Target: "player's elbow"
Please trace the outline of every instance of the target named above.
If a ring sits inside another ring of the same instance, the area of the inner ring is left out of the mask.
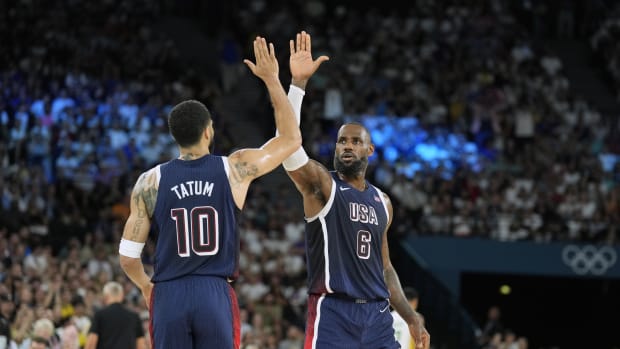
[[[281,148],[286,151],[287,155],[288,156],[289,156],[299,149],[302,145],[302,140],[300,135],[282,135],[281,134],[282,140],[280,144]]]
[[[140,261],[138,258],[133,258],[122,255],[119,255],[119,260],[121,268],[126,272],[127,272],[131,270],[137,266]]]
[[[301,134],[300,132],[296,132],[291,138],[290,144],[291,142],[291,148],[295,151],[302,146],[302,139]]]

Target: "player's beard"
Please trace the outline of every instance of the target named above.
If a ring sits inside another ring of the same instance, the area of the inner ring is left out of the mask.
[[[334,156],[334,168],[345,177],[355,177],[362,172],[367,167],[368,159],[365,155],[356,160],[352,161],[348,164],[340,160],[338,156]]]

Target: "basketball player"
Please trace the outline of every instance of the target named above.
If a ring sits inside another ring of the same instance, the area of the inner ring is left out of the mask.
[[[169,116],[170,131],[180,150],[180,157],[157,166],[141,175],[134,186],[131,198],[131,213],[126,223],[119,249],[121,266],[130,279],[140,288],[151,312],[151,332],[154,348],[240,348],[239,311],[235,293],[228,282],[237,278],[238,270],[239,240],[236,216],[243,206],[250,183],[255,179],[271,171],[301,145],[301,136],[293,111],[278,77],[279,68],[272,43],[268,47],[264,38],[257,37],[254,43],[255,63],[248,60],[243,61],[265,84],[272,100],[276,124],[280,133],[258,149],[241,149],[226,157],[211,155],[209,149],[214,133],[211,117],[205,106],[197,101],[186,101],[174,106]],[[152,223],[158,234],[155,256],[154,274],[151,279],[145,272],[140,257]]]
[[[283,162],[283,166],[303,197],[303,203],[306,220],[306,242],[309,298],[305,345],[305,349],[348,348],[400,348],[395,340],[390,305],[406,320],[410,332],[420,349],[429,347],[430,336],[420,322],[419,315],[412,309],[403,293],[398,277],[390,261],[387,239],[387,232],[392,219],[393,211],[389,197],[365,179],[368,160],[374,149],[368,130],[359,123],[347,123],[338,130],[334,161],[335,171],[330,171],[316,161],[310,160],[302,147]],[[319,66],[328,57],[320,57],[313,62],[311,51],[311,37],[303,31],[290,44],[290,67],[292,75],[292,85],[289,91],[289,99],[296,111],[298,120],[306,83]]]

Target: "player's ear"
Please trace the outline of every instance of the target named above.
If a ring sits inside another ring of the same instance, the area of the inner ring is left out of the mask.
[[[213,121],[209,121],[208,125],[205,128],[203,134],[203,138],[204,136],[206,140],[210,141],[212,137],[211,131],[213,123],[211,122]]]
[[[368,155],[367,153],[368,157],[369,157],[374,154],[375,147],[373,143],[370,143],[368,147]]]

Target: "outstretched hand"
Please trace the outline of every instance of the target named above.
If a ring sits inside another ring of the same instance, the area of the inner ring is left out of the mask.
[[[270,42],[268,48],[265,38],[257,36],[253,43],[255,59],[256,59],[256,64],[245,58],[243,62],[251,69],[252,73],[264,81],[275,78],[278,79],[279,67],[275,52],[274,45]]]
[[[311,36],[304,31],[296,35],[296,41],[290,40],[290,61],[289,61],[292,78],[294,82],[297,81],[305,84],[307,81],[315,72],[323,62],[329,60],[329,56],[321,56],[314,60],[313,61],[311,50]]]

